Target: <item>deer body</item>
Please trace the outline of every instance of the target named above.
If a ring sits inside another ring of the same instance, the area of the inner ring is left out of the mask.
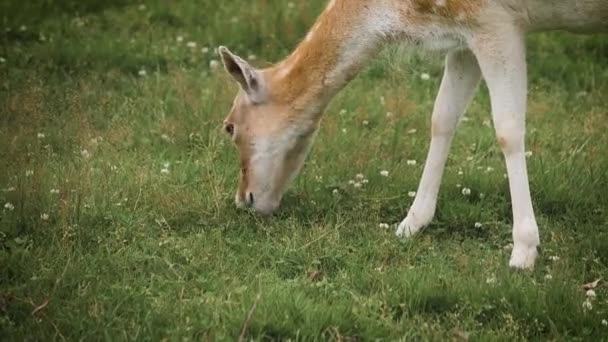
[[[397,235],[403,237],[413,236],[430,223],[434,215],[440,183],[453,136],[459,122],[483,76],[490,91],[493,118],[498,141],[506,160],[513,210],[513,233],[514,245],[510,265],[517,268],[533,268],[540,240],[529,189],[524,146],[527,85],[525,54],[525,36],[526,32],[559,29],[590,32],[608,30],[608,1],[600,0],[331,0],[312,28],[294,52],[283,61],[267,69],[257,70],[225,48],[219,48],[225,67],[241,86],[230,113],[223,124],[239,149],[241,171],[236,200],[237,205],[250,207],[265,215],[276,210],[289,183],[300,171],[312,143],[324,110],[331,100],[386,43],[404,41],[414,46],[447,51],[445,70],[432,115],[432,137],[427,159],[416,198],[407,216],[398,227]]]

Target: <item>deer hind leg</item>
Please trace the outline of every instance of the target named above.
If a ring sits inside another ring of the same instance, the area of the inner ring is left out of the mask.
[[[505,159],[508,173],[513,215],[513,240],[514,246],[510,260],[510,267],[524,269],[533,268],[537,253],[537,247],[540,243],[538,229],[531,201],[525,154],[525,120],[527,89],[527,80],[525,54],[525,39],[524,34],[514,27],[502,27],[491,35],[485,35],[473,38],[470,43],[470,47],[475,54],[490,92],[493,119],[498,141]]]
[[[452,140],[460,119],[474,95],[480,80],[481,74],[476,58],[470,51],[453,51],[448,54],[445,61],[445,68],[441,85],[434,106],[432,117],[432,137],[426,163],[414,202],[406,217],[399,226],[396,235],[400,237],[409,237],[417,233],[424,227],[430,223],[433,218],[435,212],[438,194],[444,169]]]

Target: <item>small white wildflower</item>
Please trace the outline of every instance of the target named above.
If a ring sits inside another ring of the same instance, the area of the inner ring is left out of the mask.
[[[391,112],[386,112],[386,117],[390,118],[391,117],[393,116],[393,113]]]
[[[601,324],[604,326],[608,326],[608,320],[604,319],[602,319]]]
[[[168,174],[170,173],[169,169],[165,168],[164,168],[160,170],[161,174]]]
[[[474,159],[474,157],[473,156],[469,156],[465,159],[468,161],[473,161]]]
[[[23,31],[27,31],[27,26],[25,25],[21,25],[19,28],[19,30],[23,32]]]
[[[333,195],[335,196],[339,195],[339,190],[338,189],[334,189],[332,192]]]
[[[422,73],[420,76],[421,80],[424,80],[425,81],[430,79],[430,75],[427,73]]]
[[[168,168],[170,167],[170,162],[166,162],[163,164],[163,168],[167,169]]]
[[[471,195],[471,189],[465,187],[465,188],[462,189],[462,193],[464,196],[468,196]]]
[[[549,280],[553,279],[552,275],[551,274],[547,274],[543,277],[547,280]]]
[[[4,191],[8,192],[12,192],[16,190],[16,188],[11,186],[11,187],[8,188]]]
[[[196,48],[197,44],[197,43],[193,41],[188,41],[190,42],[187,42],[186,46],[189,48]]]
[[[34,173],[34,171],[32,170],[26,170],[25,175],[27,177],[29,177],[33,175]]]
[[[171,138],[166,134],[162,134],[161,137],[162,140],[167,142],[171,142]]]
[[[339,113],[339,115],[343,115],[347,114],[347,110],[345,109],[341,109]]]
[[[40,214],[42,215],[40,216],[43,221],[47,221],[49,219],[49,215],[46,213],[42,213],[44,214]]]
[[[483,121],[482,124],[487,127],[491,127],[491,121],[486,119],[486,120]]]
[[[353,185],[357,182],[354,180],[349,180],[348,183],[349,185]]]
[[[590,289],[586,291],[586,296],[589,298],[595,298],[596,296],[596,294],[594,290],[592,289]]]
[[[207,47],[203,47],[202,46],[201,51],[203,54],[207,54],[209,52],[209,48]]]
[[[90,157],[90,153],[85,149],[82,149],[80,153],[83,158],[88,159]]]
[[[461,119],[462,122],[469,122],[470,120],[470,118],[465,116],[464,115]]]
[[[409,135],[417,133],[417,129],[411,129],[407,131],[407,134],[411,134]]]
[[[341,130],[343,134],[346,134],[347,133],[347,129],[346,128],[342,128],[342,130]]]
[[[7,60],[3,57],[0,57],[0,63],[4,64],[6,61]]]
[[[588,297],[583,303],[582,306],[585,311],[590,310],[592,310],[593,306]]]
[[[495,276],[493,274],[492,276],[486,279],[486,283],[489,284],[495,284],[497,280]]]
[[[417,163],[417,161],[415,160],[407,160],[407,165],[412,166],[416,165]]]
[[[492,167],[487,167],[486,172],[489,172],[487,173],[492,172],[494,171],[494,168]]]
[[[147,76],[147,71],[145,69],[141,69],[138,71],[138,75],[141,77],[143,77]]]
[[[360,173],[356,175],[355,178],[360,180],[365,178],[366,177],[362,174]]]
[[[291,9],[295,8],[295,3],[293,2],[288,2],[287,6],[290,10]]]
[[[532,156],[533,154],[533,152],[531,151],[526,151],[525,154],[526,157],[528,158]]]
[[[231,23],[235,24],[239,22],[239,18],[237,17],[232,17],[231,19]]]
[[[549,260],[554,261],[556,261],[560,260],[559,256],[549,256]]]
[[[388,224],[384,223],[380,223],[379,226],[379,228],[384,229],[388,229],[391,227]]]
[[[59,189],[51,189],[50,192],[52,194],[58,194],[60,193]]]
[[[484,199],[485,198],[485,194],[484,193],[480,193],[479,195],[480,199]]]
[[[10,211],[13,211],[15,208],[13,204],[9,202],[7,202],[4,206],[4,208]]]
[[[408,196],[411,198],[415,198],[417,193],[416,191],[410,191],[409,193],[408,191]]]
[[[356,188],[361,188],[362,186],[363,185],[359,182],[356,182],[353,186]]]
[[[184,39],[183,36],[177,36],[176,39],[177,42],[179,43],[183,42]]]
[[[111,171],[117,171],[117,169],[118,169],[116,165],[111,165],[110,168]]]
[[[368,120],[364,120],[362,121],[363,125],[367,126],[368,124],[369,126],[369,121]]]
[[[144,11],[146,8],[147,7],[143,4],[141,4],[138,6],[138,10],[140,11]]]
[[[255,61],[257,58],[257,56],[253,54],[251,54],[248,56],[248,60],[253,61]]]
[[[385,97],[384,96],[380,96],[380,101],[381,105],[382,105],[384,106],[386,102],[385,99]]]
[[[212,60],[209,62],[209,66],[211,70],[217,70],[219,68],[220,64],[220,62],[216,60]]]
[[[483,225],[481,224],[483,223],[477,222],[474,224],[475,229],[476,228],[482,228]]]
[[[460,176],[464,175],[464,172],[461,170],[459,170],[458,172],[458,176],[459,174]]]
[[[361,180],[361,183],[364,184],[368,184],[369,182],[369,180],[368,179],[365,179]]]
[[[45,138],[45,134],[43,133],[37,133],[37,138],[39,139],[43,139]]]
[[[384,177],[388,177],[389,175],[389,171],[385,170],[381,170],[383,171],[380,171],[380,175]]]
[[[457,188],[461,188],[463,186],[459,183],[457,183],[456,186]]]
[[[508,179],[508,177],[507,173],[503,173],[503,177],[504,179]]]

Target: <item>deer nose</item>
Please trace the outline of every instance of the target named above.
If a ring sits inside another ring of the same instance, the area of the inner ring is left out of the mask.
[[[248,207],[249,207],[253,206],[254,202],[254,196],[252,192],[249,192],[247,197],[246,198],[246,203]]]

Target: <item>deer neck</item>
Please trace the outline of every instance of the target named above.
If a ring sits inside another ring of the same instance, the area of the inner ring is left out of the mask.
[[[271,73],[276,96],[311,118],[318,120],[333,97],[352,80],[369,60],[377,54],[381,45],[391,34],[391,27],[394,18],[390,11],[383,11],[377,6],[370,10],[371,6],[357,5],[353,7],[352,3],[364,3],[332,0],[305,38],[289,57],[271,69]]]

